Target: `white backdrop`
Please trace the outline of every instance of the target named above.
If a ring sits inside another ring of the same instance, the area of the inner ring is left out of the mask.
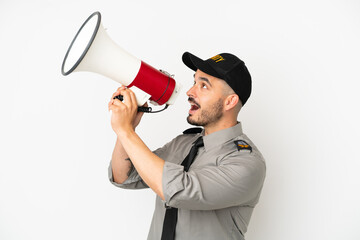
[[[94,11],[100,11],[109,35],[124,49],[155,67],[171,72],[184,88],[176,103],[163,113],[145,116],[138,132],[151,149],[161,146],[188,127],[185,119],[189,108],[185,92],[192,85],[193,73],[180,61],[183,51],[189,51],[203,58],[207,58],[222,52],[233,52],[245,61],[253,77],[253,94],[239,116],[245,132],[261,150],[267,161],[267,176],[260,202],[254,212],[247,235],[248,240],[360,239],[359,225],[360,213],[360,160],[358,154],[360,131],[359,123],[360,3],[356,0],[318,0],[288,1],[284,0],[214,1],[164,1],[152,0],[102,1],[0,0],[0,107],[1,111],[0,140],[0,240],[23,239],[146,239],[154,206],[154,195],[150,190],[128,191],[114,187],[107,181],[107,169],[116,137],[110,127],[107,103],[118,84],[99,75],[88,73],[75,73],[67,77],[61,76],[60,65],[70,42],[84,20]]]

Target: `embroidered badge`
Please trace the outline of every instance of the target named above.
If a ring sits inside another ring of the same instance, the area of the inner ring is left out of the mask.
[[[211,58],[211,59],[217,63],[218,62],[226,60],[220,55],[217,55]]]
[[[250,152],[252,152],[252,148],[249,144],[242,140],[238,140],[234,141],[234,142],[238,149],[238,151],[243,150],[250,150]]]

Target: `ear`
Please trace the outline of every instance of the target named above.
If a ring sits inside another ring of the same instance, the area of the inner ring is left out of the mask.
[[[237,103],[239,102],[239,98],[237,94],[231,94],[226,97],[225,102],[224,109],[227,110],[227,111],[232,109],[236,107]]]

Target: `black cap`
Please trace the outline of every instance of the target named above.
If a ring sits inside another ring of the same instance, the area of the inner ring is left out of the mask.
[[[194,71],[200,70],[210,75],[221,79],[225,81],[234,91],[239,97],[243,105],[244,105],[250,96],[252,83],[250,74],[248,70],[243,61],[234,55],[226,53],[219,54],[213,57],[206,60],[205,61],[188,52],[185,52],[182,57],[184,64]]]

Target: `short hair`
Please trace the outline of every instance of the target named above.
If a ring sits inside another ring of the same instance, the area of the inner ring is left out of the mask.
[[[224,81],[222,81],[223,89],[223,96],[226,96],[224,97],[234,94],[236,94],[234,90]],[[243,105],[239,96],[238,97],[239,100],[236,106],[236,110],[238,113],[241,109]]]

